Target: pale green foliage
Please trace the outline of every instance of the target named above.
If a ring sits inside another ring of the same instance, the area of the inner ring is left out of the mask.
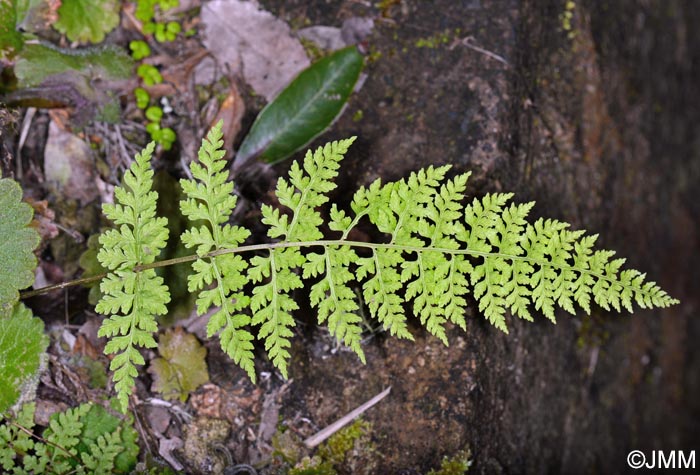
[[[343,324],[347,315],[352,321],[359,322],[359,317],[348,313],[348,309],[357,309],[356,304],[347,302],[353,292],[345,285],[349,280],[346,270],[350,258],[356,257],[350,249],[324,248],[326,256],[310,255],[309,262],[297,246],[283,249],[271,249],[268,257],[256,256],[252,258],[248,275],[251,281],[256,283],[268,278],[268,282],[255,286],[250,304],[254,315],[252,324],[261,324],[259,338],[265,338],[265,347],[274,364],[286,378],[290,344],[289,339],[293,334],[289,327],[295,325],[291,312],[299,307],[290,293],[304,285],[297,272],[303,265],[305,277],[323,273],[335,277],[325,279],[312,289],[312,306],[321,306],[321,294],[329,293],[329,299],[323,303],[319,311],[319,319],[323,322],[327,317],[332,332],[339,332],[346,342],[363,357],[359,342],[359,333]],[[312,242],[324,237],[319,228],[324,222],[317,208],[328,201],[326,194],[336,187],[335,180],[340,161],[355,138],[327,144],[314,152],[308,151],[304,159],[303,171],[297,161],[293,163],[289,173],[289,181],[282,178],[278,181],[276,193],[280,204],[292,210],[291,217],[267,205],[262,207],[263,223],[269,226],[268,237],[281,238],[286,242]]]
[[[102,46],[75,50],[59,48],[43,43],[25,45],[21,55],[16,62],[14,71],[20,87],[31,87],[40,86],[43,82],[52,80],[59,81],[73,85],[87,98],[94,98],[93,82],[126,79],[131,77],[133,69],[133,62],[124,50],[115,46]]]
[[[236,204],[236,197],[233,193],[233,182],[227,181],[228,171],[223,171],[227,164],[224,157],[221,121],[209,133],[198,153],[199,163],[191,162],[190,169],[194,180],[181,180],[182,188],[188,199],[181,201],[181,212],[192,221],[205,223],[185,231],[180,237],[187,248],[196,247],[198,258],[193,265],[194,273],[188,277],[188,288],[190,292],[200,291],[197,301],[197,312],[204,315],[212,306],[219,307],[210,318],[207,328],[209,338],[220,331],[220,341],[222,349],[247,372],[250,378],[255,381],[252,335],[245,327],[250,323],[250,316],[241,312],[250,304],[250,299],[241,291],[248,280],[244,272],[248,265],[239,255],[227,254],[211,257],[204,257],[208,252],[237,247],[251,234],[246,228],[226,224]]]
[[[170,299],[168,290],[153,269],[138,271],[135,267],[154,262],[166,243],[168,234],[166,218],[156,218],[156,207],[157,193],[151,190],[153,173],[149,166],[154,147],[152,142],[136,159],[123,178],[124,187],[115,187],[116,204],[105,204],[103,208],[104,214],[120,228],[104,232],[100,237],[101,249],[98,254],[98,261],[110,271],[101,284],[102,298],[95,307],[98,312],[111,317],[102,324],[98,334],[111,338],[105,349],[105,354],[116,354],[110,365],[122,410],[126,410],[137,372],[135,365],[144,365],[144,360],[136,347],[152,348],[157,346],[152,334],[157,331],[156,315],[162,315],[167,312],[166,305]]]
[[[58,9],[58,20],[53,24],[54,28],[67,36],[70,41],[99,43],[103,41],[106,35],[119,24],[119,15],[120,3],[116,0],[64,0]]]
[[[254,379],[251,326],[255,326],[273,364],[287,377],[290,341],[295,323],[291,313],[299,308],[293,293],[311,279],[310,304],[318,310],[318,324],[327,324],[331,334],[365,359],[361,346],[362,322],[354,290],[361,287],[368,310],[394,336],[411,339],[405,309],[410,309],[431,334],[448,344],[445,325],[449,322],[466,330],[467,295],[472,291],[480,312],[496,327],[507,333],[506,314],[532,321],[533,308],[554,322],[556,306],[573,314],[576,305],[589,313],[591,300],[607,310],[632,310],[633,301],[643,308],[670,306],[678,302],[636,270],[621,270],[624,259],[612,259],[614,252],[592,250],[597,236],[587,236],[558,221],[540,219],[531,224],[526,219],[534,203],[511,204],[512,194],[490,194],[462,205],[469,174],[446,178],[450,166],[430,167],[411,174],[408,179],[383,185],[379,180],[355,192],[348,213],[332,205],[327,226],[336,236],[325,237],[320,207],[328,202],[328,193],[336,187],[339,163],[354,139],[333,142],[305,155],[302,166],[293,162],[288,177],[279,179],[276,192],[281,207],[262,206],[262,222],[269,226],[268,235],[278,243],[241,246],[250,233],[244,228],[227,224],[236,201],[223,158],[220,124],[207,137],[191,170],[194,179],[181,181],[187,199],[181,202],[182,212],[196,225],[182,235],[183,244],[197,251],[188,290],[199,293],[197,304],[199,315],[216,306],[209,320],[208,336],[220,331],[221,347]],[[97,310],[127,314],[105,322],[101,334],[114,337],[107,347],[109,352],[123,351],[112,364],[123,405],[136,375],[133,362],[143,362],[131,343],[155,347],[151,334],[156,329],[152,315],[164,310],[167,293],[150,269],[135,273],[134,267],[152,261],[165,241],[164,223],[154,217],[155,196],[149,193],[148,161],[141,155],[124,181],[140,195],[138,201],[122,190],[116,194],[122,204],[139,203],[139,215],[118,207],[106,207],[106,214],[122,227],[103,236],[102,264],[115,271],[102,285],[107,294]],[[362,221],[367,221],[386,236],[377,243],[350,241],[347,236]],[[243,251],[262,251],[248,260],[240,256]],[[139,221],[140,237],[135,239],[133,220]],[[134,189],[134,176],[142,180]]]
[[[4,473],[23,474],[29,473],[66,474],[108,474],[129,472],[135,464],[139,448],[134,443],[137,434],[131,427],[107,413],[103,408],[89,403],[52,415],[48,426],[39,439],[30,435],[34,425],[34,414],[37,403],[29,403],[22,406],[16,415],[8,420],[0,416],[0,465]]]

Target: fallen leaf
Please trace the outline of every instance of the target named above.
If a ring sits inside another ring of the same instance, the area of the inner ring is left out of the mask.
[[[84,141],[71,133],[61,129],[53,120],[49,126],[49,132],[44,153],[44,170],[48,188],[53,193],[64,198],[78,200],[83,206],[95,200],[99,197],[97,186],[95,185],[96,171],[94,159],[90,146]]]
[[[220,121],[223,121],[223,129],[224,149],[227,153],[226,158],[230,159],[233,154],[233,144],[241,129],[242,121],[245,111],[245,104],[235,84],[236,83],[232,83],[228,95],[221,104],[220,108],[210,126],[211,128]]]
[[[175,470],[179,472],[184,469],[183,465],[175,458],[173,452],[179,450],[184,446],[184,442],[178,437],[169,438],[164,438],[160,439],[158,453]]]
[[[184,403],[187,399],[189,393],[195,390],[201,385],[209,381],[209,377],[205,359],[206,355],[206,349],[198,341],[195,336],[187,333],[179,326],[173,330],[169,330],[159,338],[158,352],[162,356],[153,360],[148,370],[153,376],[152,390],[161,393],[165,399],[171,400],[178,399]]]
[[[49,208],[47,200],[36,201],[29,196],[26,201],[34,210],[34,222],[41,239],[42,244],[47,242],[59,235],[59,229],[55,221],[55,213]]]
[[[204,44],[222,65],[227,65],[232,72],[241,72],[245,80],[256,92],[270,101],[300,72],[310,64],[301,42],[292,36],[290,28],[287,24],[270,13],[261,9],[253,2],[237,0],[215,0],[202,5],[201,19],[205,35]]]

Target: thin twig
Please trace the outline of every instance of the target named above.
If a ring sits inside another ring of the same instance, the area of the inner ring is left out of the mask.
[[[17,179],[22,180],[23,170],[21,158],[21,154],[23,147],[25,143],[35,114],[37,110],[35,107],[29,107],[26,112],[22,122],[22,128],[18,144],[16,156],[17,164]]]
[[[115,130],[119,147],[121,154],[120,160],[124,165],[126,169],[130,164],[130,157],[131,157],[126,148],[121,131],[120,124],[115,125]]]
[[[449,49],[453,49],[456,45],[460,44],[468,48],[485,55],[489,57],[510,67],[509,63],[506,59],[501,56],[497,54],[480,47],[471,42],[475,39],[469,36],[456,41],[450,45]]]
[[[391,392],[391,386],[386,389],[355,409],[320,431],[308,438],[304,440],[304,445],[310,449],[316,447],[334,434],[348,424],[386,397]]]

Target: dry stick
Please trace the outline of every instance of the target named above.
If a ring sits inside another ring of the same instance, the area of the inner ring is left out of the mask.
[[[25,115],[23,119],[21,132],[17,149],[16,157],[17,163],[17,179],[20,180],[22,179],[23,171],[21,157],[21,153],[27,138],[29,130],[30,130],[32,121],[37,110],[34,106],[27,109],[27,110]]]
[[[391,386],[386,389],[352,411],[325,428],[303,441],[307,448],[311,449],[319,445],[349,423],[379,402],[389,394],[391,390]]]
[[[451,51],[457,44],[461,44],[466,47],[489,57],[510,67],[509,62],[501,56],[478,46],[471,42],[475,39],[471,35],[460,40],[455,41],[449,48]]]

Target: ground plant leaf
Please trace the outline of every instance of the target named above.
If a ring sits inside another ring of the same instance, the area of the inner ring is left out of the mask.
[[[4,412],[22,398],[31,399],[33,390],[38,379],[37,373],[40,368],[48,343],[48,339],[44,333],[44,325],[41,319],[34,317],[31,311],[21,303],[17,303],[11,312],[0,311],[0,412]]]
[[[78,452],[88,452],[91,446],[99,444],[100,438],[118,432],[118,444],[122,449],[113,459],[115,473],[130,473],[136,464],[139,451],[139,447],[137,443],[138,434],[129,420],[117,417],[100,405],[92,403],[83,418],[83,426],[80,437],[80,442],[77,446]]]
[[[113,30],[119,23],[119,16],[120,2],[116,0],[63,0],[58,10],[58,20],[53,24],[54,28],[67,36],[71,42],[82,42],[101,43],[104,39],[106,34]]]
[[[17,21],[16,0],[0,0],[0,60],[7,59],[12,56],[23,46],[23,38],[20,32],[18,32],[16,27]]]
[[[29,226],[33,216],[33,211],[31,207],[22,201],[22,191],[20,187],[13,179],[0,179],[0,277],[0,312],[8,314],[19,297],[18,291],[31,285],[34,281],[34,271],[37,265],[37,261],[33,251],[38,246],[40,239],[38,232]]]
[[[8,421],[0,426],[0,466],[4,473],[64,475],[70,473],[86,473],[99,475],[133,473],[136,464],[139,448],[136,442],[137,433],[130,422],[116,418],[100,406],[88,403],[52,415],[48,426],[38,438],[32,434],[36,404],[32,402],[23,405],[14,416],[7,414],[0,415],[0,422]]]
[[[84,81],[129,79],[132,75],[133,61],[125,50],[115,46],[100,46],[75,50],[58,48],[44,43],[26,45],[15,65],[15,73],[20,87],[35,87],[52,79],[71,82]]]
[[[184,403],[187,399],[189,394],[203,384],[209,381],[209,377],[206,362],[206,349],[202,346],[194,335],[187,333],[180,327],[165,332],[159,339],[158,350],[161,357],[153,360],[149,369],[153,377],[153,390],[162,394],[165,399],[172,400],[178,399]]]
[[[313,64],[302,72],[271,102],[261,111],[239,149],[234,164],[234,172],[242,167],[250,160],[257,157],[267,163],[275,163],[283,160],[306,145],[325,130],[340,114],[355,86],[364,63],[364,59],[355,46],[351,46],[335,52]]]

